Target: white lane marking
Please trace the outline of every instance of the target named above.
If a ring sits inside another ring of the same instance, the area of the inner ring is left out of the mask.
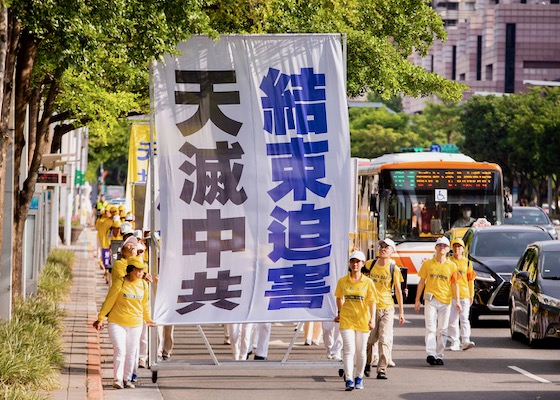
[[[524,375],[525,376],[540,382],[543,383],[551,383],[551,382],[545,379],[531,373],[518,367],[514,366],[508,366],[508,368],[509,368]]]

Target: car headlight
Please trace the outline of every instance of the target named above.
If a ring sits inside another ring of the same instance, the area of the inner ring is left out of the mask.
[[[560,309],[560,299],[553,297],[540,293],[541,294],[537,294],[537,298],[540,303],[546,306],[548,306]]]
[[[489,273],[484,271],[476,270],[475,271],[476,275],[475,280],[477,280],[487,282],[494,282],[497,280]]]

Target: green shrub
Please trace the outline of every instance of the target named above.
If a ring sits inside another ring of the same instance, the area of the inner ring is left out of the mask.
[[[37,393],[34,391],[18,386],[10,386],[4,385],[0,383],[0,398],[7,400],[47,400],[48,397]]]
[[[46,262],[49,263],[61,264],[67,266],[71,268],[75,261],[75,253],[71,251],[67,250],[59,249],[53,249],[47,258]]]
[[[63,367],[64,363],[62,352],[62,342],[60,330],[51,326],[44,325],[36,321],[27,321],[14,318],[10,321],[0,324],[0,342],[4,345],[0,346],[0,383],[10,386],[17,386],[40,389],[51,389],[57,387],[59,370]]]
[[[68,293],[71,287],[72,281],[72,274],[71,267],[60,263],[55,263],[51,261],[47,261],[38,280],[38,296],[43,297],[49,296],[58,301],[62,301]]]
[[[48,398],[41,394],[58,386],[60,369],[64,366],[63,345],[62,337],[64,312],[58,305],[68,294],[72,281],[72,269],[76,255],[70,251],[55,249],[50,254],[39,278],[39,287],[37,295],[15,301],[11,321],[0,321],[0,398],[11,400],[43,400]]]

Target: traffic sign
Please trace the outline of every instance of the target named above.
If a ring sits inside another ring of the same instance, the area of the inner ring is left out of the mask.
[[[442,150],[441,146],[438,144],[435,143],[430,146],[430,152],[441,152]]]

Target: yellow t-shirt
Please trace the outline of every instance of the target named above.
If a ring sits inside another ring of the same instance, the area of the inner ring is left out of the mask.
[[[458,276],[457,283],[459,287],[460,293],[460,298],[463,299],[470,298],[474,297],[474,281],[476,274],[473,269],[473,265],[469,261],[467,257],[464,257],[460,260],[458,260],[453,257],[449,259],[454,262],[457,266],[458,270]]]
[[[128,259],[123,258],[116,260],[113,265],[111,273],[113,282],[119,281],[123,279],[125,276],[128,263]]]
[[[148,284],[142,279],[131,282],[126,279],[122,279],[113,283],[110,289],[98,315],[98,321],[103,321],[108,313],[108,321],[122,326],[131,327],[137,327],[142,325],[144,321],[150,321],[150,310]]]
[[[419,277],[425,279],[425,284],[424,293],[432,293],[436,299],[445,304],[450,304],[453,296],[451,286],[451,284],[457,280],[457,266],[453,261],[446,259],[443,263],[439,263],[435,257],[424,262],[418,274]]]
[[[390,264],[393,260],[390,261],[386,266],[381,266],[376,262],[370,270],[369,275],[373,282],[377,292],[378,299],[375,307],[379,310],[384,310],[394,306],[394,302],[392,294],[391,278],[390,273]],[[402,283],[404,281],[399,267],[395,263],[393,275],[393,285]]]
[[[366,276],[362,274],[360,279],[356,282],[352,282],[349,275],[339,279],[334,295],[338,298],[343,298],[344,302],[339,315],[340,329],[349,329],[364,332],[369,332],[369,322],[372,318],[370,311],[371,305],[377,302],[377,295],[375,287],[372,280]]]
[[[97,235],[99,239],[101,247],[105,249],[110,249],[111,240],[109,236],[110,231],[113,223],[112,218],[101,217],[96,223]]]

